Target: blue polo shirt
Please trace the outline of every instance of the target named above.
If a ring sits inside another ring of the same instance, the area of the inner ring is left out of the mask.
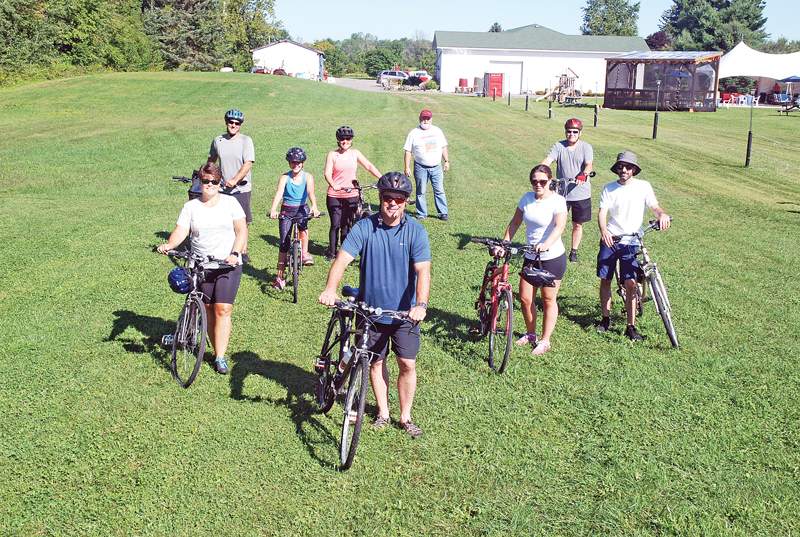
[[[354,257],[361,255],[359,289],[362,300],[372,307],[378,307],[389,310],[408,310],[416,303],[416,274],[414,270],[414,264],[431,260],[430,244],[425,228],[415,220],[404,214],[402,224],[392,227],[379,223],[379,214],[375,214],[359,221],[348,234],[341,248]],[[384,323],[399,322],[388,319],[381,319]]]

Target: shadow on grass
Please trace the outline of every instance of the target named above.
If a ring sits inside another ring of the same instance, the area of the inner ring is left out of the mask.
[[[426,333],[439,348],[466,367],[474,368],[476,363],[486,363],[488,358],[488,340],[482,336],[470,334],[469,329],[478,326],[477,317],[469,318],[433,307],[429,307],[427,316],[424,323],[428,325]]]
[[[572,296],[559,294],[558,298],[559,312],[559,317],[565,317],[576,324],[585,329],[594,327],[594,323],[601,318],[599,299],[594,301],[588,299],[584,296]],[[619,309],[619,301],[612,302],[612,307]]]
[[[161,318],[142,315],[137,314],[129,310],[119,310],[112,312],[116,317],[113,322],[111,332],[106,341],[119,341],[123,343],[123,347],[127,352],[139,354],[149,353],[154,361],[165,369],[171,372],[170,361],[170,353],[161,346],[161,339],[163,335],[173,333],[175,329],[175,321],[168,321]],[[144,336],[143,340],[123,335],[131,327]]]
[[[291,419],[295,426],[297,435],[311,457],[325,467],[335,466],[338,461],[319,455],[319,450],[326,454],[333,452],[332,447],[338,445],[339,438],[334,437],[315,411],[315,407],[312,399],[317,380],[316,375],[293,364],[269,360],[262,360],[257,353],[246,351],[233,354],[229,360],[231,364],[230,375],[231,399],[258,403],[262,402],[287,408],[291,413]],[[258,396],[250,396],[244,393],[244,385],[246,378],[251,375],[257,375],[277,383],[287,389],[284,397],[275,398]]]

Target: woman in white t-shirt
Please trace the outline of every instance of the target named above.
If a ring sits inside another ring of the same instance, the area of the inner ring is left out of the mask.
[[[534,190],[523,195],[503,239],[510,241],[523,222],[526,226],[528,246],[534,246],[540,257],[541,267],[555,275],[555,286],[538,288],[523,275],[520,280],[519,295],[527,332],[515,343],[520,346],[535,342],[534,354],[542,354],[551,348],[550,339],[555,326],[558,314],[557,296],[563,276],[566,270],[566,253],[561,237],[565,227],[567,216],[566,199],[551,190],[552,172],[548,165],[536,165],[531,172],[529,177]],[[543,305],[542,338],[538,340],[536,335],[537,315],[535,296],[540,288]],[[531,265],[540,267],[535,254],[528,253],[522,269]]]
[[[219,374],[228,374],[228,366],[225,357],[230,337],[232,305],[238,290],[242,274],[241,253],[247,245],[248,233],[244,211],[235,197],[220,195],[221,169],[215,163],[207,163],[201,167],[199,173],[202,185],[201,197],[187,202],[181,212],[176,226],[166,243],[157,248],[158,252],[165,254],[177,247],[191,234],[191,246],[193,252],[224,260],[229,266],[205,271],[205,281],[200,286],[208,317],[208,336],[216,354],[215,367]]]

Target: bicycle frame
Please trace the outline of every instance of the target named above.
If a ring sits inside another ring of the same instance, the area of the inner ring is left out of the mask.
[[[506,290],[510,291],[513,297],[513,290],[508,281],[509,263],[511,255],[510,249],[503,258],[495,258],[488,262],[485,273],[483,285],[479,294],[479,303],[486,295],[487,288],[491,283],[491,306],[490,313],[492,317],[492,325],[489,329],[496,329],[496,317],[500,293]],[[502,259],[502,265],[498,266],[500,259]]]

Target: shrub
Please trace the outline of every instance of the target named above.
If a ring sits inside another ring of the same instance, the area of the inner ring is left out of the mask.
[[[435,80],[431,79],[421,85],[422,88],[428,90],[439,90],[439,86],[436,82]]]

